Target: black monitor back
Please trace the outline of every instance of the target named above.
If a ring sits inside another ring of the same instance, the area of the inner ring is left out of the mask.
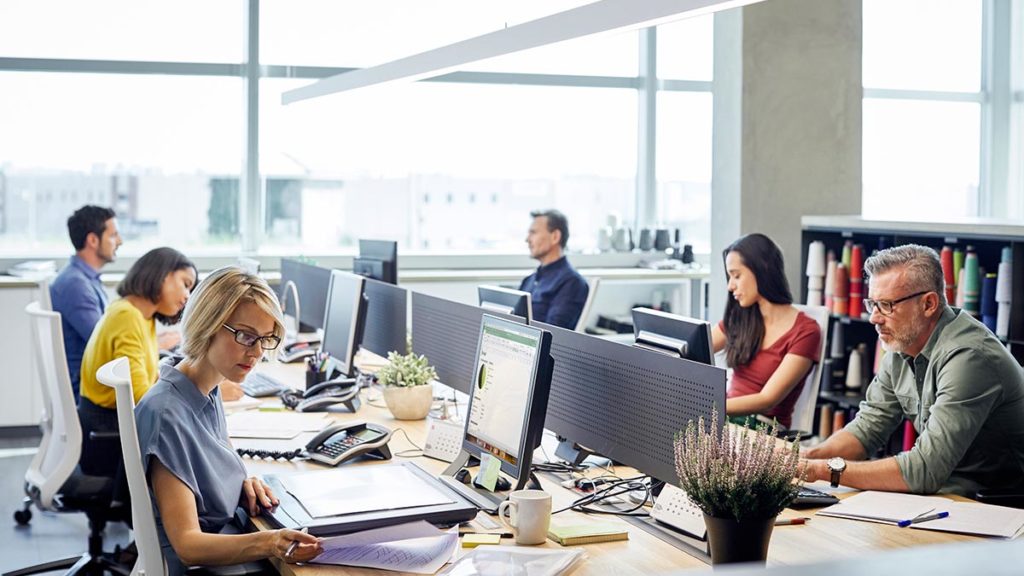
[[[709,322],[701,320],[641,307],[632,310],[636,346],[645,347],[660,352],[678,355],[689,360],[710,365],[714,364],[711,326]]]
[[[364,285],[364,293],[368,300],[366,323],[362,344],[363,348],[385,358],[392,350],[402,354],[406,353],[408,294],[406,289],[368,278]]]
[[[359,239],[359,256],[353,260],[353,272],[357,274],[391,284],[397,285],[397,241],[369,240]]]
[[[284,291],[288,281],[293,282],[297,289],[300,307],[300,332],[310,332],[323,328],[323,322],[328,289],[330,282],[331,270],[290,258],[281,258],[281,278],[278,295],[285,310],[291,310],[290,296],[284,298]]]
[[[554,363],[545,427],[559,435],[611,459],[621,462],[655,478],[676,484],[674,441],[676,434],[684,430],[688,422],[703,416],[707,421],[716,411],[720,422],[724,422],[726,387],[725,370],[541,323],[533,324],[552,333],[551,353]]]
[[[412,347],[414,353],[426,356],[437,372],[438,378],[442,383],[468,395],[476,372],[476,356],[481,320],[484,313],[522,323],[522,319],[485,310],[481,308],[415,292],[411,295],[412,309]]]

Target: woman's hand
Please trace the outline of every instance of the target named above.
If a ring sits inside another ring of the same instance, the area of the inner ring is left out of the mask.
[[[280,529],[269,532],[272,538],[270,554],[288,563],[307,562],[313,559],[323,552],[321,539],[305,532],[289,529]]]
[[[280,500],[273,493],[270,488],[260,478],[254,477],[246,478],[243,482],[242,492],[245,499],[245,507],[251,516],[257,516],[261,506],[268,509],[278,505]]]

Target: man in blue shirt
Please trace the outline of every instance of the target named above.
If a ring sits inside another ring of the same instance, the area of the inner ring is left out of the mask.
[[[67,221],[69,235],[76,252],[70,259],[69,263],[49,286],[53,310],[61,314],[65,352],[76,402],[79,395],[80,370],[83,353],[95,326],[105,310],[108,302],[108,297],[100,280],[100,270],[105,264],[115,261],[117,248],[122,244],[113,210],[105,207],[86,205],[74,212]]]
[[[520,290],[532,293],[532,315],[535,320],[572,330],[576,326],[586,301],[589,290],[587,282],[569,263],[564,254],[569,235],[567,218],[558,210],[532,211],[533,220],[526,240],[532,257],[540,262],[538,270],[521,282]]]

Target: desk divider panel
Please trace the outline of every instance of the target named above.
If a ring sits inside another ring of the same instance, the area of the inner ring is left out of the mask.
[[[621,462],[657,479],[678,485],[675,469],[674,442],[677,433],[684,431],[688,422],[704,416],[706,421],[717,411],[720,424],[725,419],[726,372],[722,369],[622,344],[540,323],[533,324],[552,333],[551,353],[554,363],[545,427],[566,438],[615,461]]]
[[[465,394],[469,395],[476,370],[476,356],[482,317],[484,313],[523,324],[520,318],[485,310],[477,306],[468,305],[412,291],[412,352],[426,356],[437,372],[440,382]]]
[[[368,299],[367,315],[362,347],[382,357],[387,357],[389,351],[396,351],[402,354],[406,352],[408,290],[397,286],[368,278],[365,280],[364,293]]]

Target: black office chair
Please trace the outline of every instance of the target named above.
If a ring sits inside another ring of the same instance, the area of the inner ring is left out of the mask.
[[[89,520],[88,552],[80,556],[58,560],[5,573],[5,576],[23,576],[58,570],[67,570],[66,574],[98,574],[105,571],[126,576],[130,574],[132,564],[125,565],[118,562],[119,550],[109,554],[103,552],[103,531],[109,521],[130,521],[130,507],[114,502],[115,482],[113,478],[85,475],[78,465],[82,444],[82,432],[75,404],[64,352],[60,314],[44,309],[35,301],[25,308],[31,318],[33,344],[40,379],[43,386],[44,410],[42,422],[43,438],[38,451],[25,475],[25,506],[13,515],[18,525],[27,525],[32,517],[31,506],[55,512],[84,512]],[[111,441],[111,450],[117,450],[117,434],[101,435]]]

